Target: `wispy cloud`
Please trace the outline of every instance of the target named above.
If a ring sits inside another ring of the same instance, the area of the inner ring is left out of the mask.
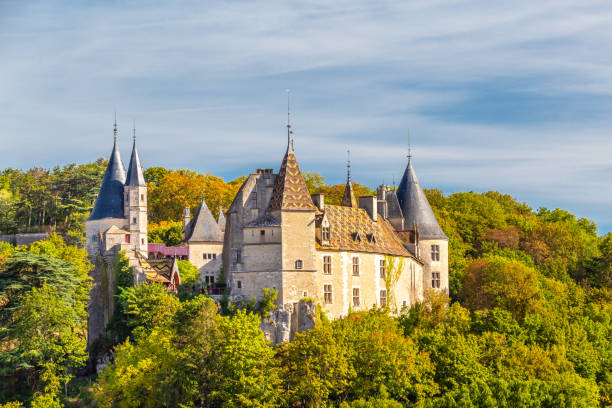
[[[612,5],[607,1],[518,1],[507,3],[484,1],[384,1],[146,2],[137,0],[130,2],[31,2],[7,1],[0,3],[0,117],[2,121],[1,166],[29,167],[88,160],[108,154],[113,110],[117,106],[122,134],[127,135],[132,119],[136,119],[144,164],[192,168],[232,178],[261,166],[277,167],[284,147],[285,88],[293,89],[296,146],[302,168],[321,172],[334,182],[343,181],[346,146],[353,150],[355,178],[373,186],[401,175],[405,162],[407,129],[413,136],[415,163],[423,184],[451,191],[498,189],[533,205],[562,206],[592,219],[612,231],[612,192],[610,135],[612,96]]]

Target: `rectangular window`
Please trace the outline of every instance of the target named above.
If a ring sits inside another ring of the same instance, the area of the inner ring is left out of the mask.
[[[263,236],[265,235],[265,230],[260,230],[260,235]]]
[[[322,241],[329,241],[330,239],[330,227],[322,227]]]
[[[387,291],[385,290],[380,290],[380,306],[382,307],[386,307],[387,305]]]
[[[237,283],[237,288],[240,289],[242,288],[242,284],[240,280],[238,280]]]
[[[386,279],[386,260],[382,259],[384,260],[380,260],[380,278]]]
[[[431,245],[431,260],[434,261],[439,261],[440,259],[440,250],[439,245]]]
[[[214,276],[205,276],[205,283],[208,284],[213,285],[214,283]]]
[[[241,263],[242,261],[241,249],[236,249],[236,263]]]
[[[125,235],[125,241],[126,243],[130,243],[130,235]]]
[[[360,272],[359,269],[359,257],[353,257],[353,276],[359,276]]]
[[[359,288],[353,288],[352,292],[353,294],[353,306],[355,307],[359,307],[360,303],[360,297]]]
[[[440,273],[438,272],[433,272],[432,275],[432,288],[440,288]]]
[[[137,223],[137,218],[135,217],[133,217],[132,223],[135,224]]]
[[[332,290],[332,285],[330,284],[328,285],[324,285],[324,302],[327,304],[331,304],[333,303]]]
[[[141,240],[141,244],[144,245],[145,244],[145,240],[143,237]]]
[[[145,199],[144,196],[145,198],[144,194],[141,194],[141,201],[145,201]]]
[[[301,269],[303,268],[303,264],[302,260],[296,260],[295,263],[295,269]]]
[[[324,256],[323,259],[323,273],[329,275],[332,273],[331,264],[331,256]]]
[[[254,191],[251,196],[251,205],[253,208],[257,208],[257,193],[258,192]]]
[[[213,254],[213,259],[216,259],[216,254]]]

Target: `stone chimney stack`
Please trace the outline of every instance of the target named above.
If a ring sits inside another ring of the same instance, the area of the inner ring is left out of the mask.
[[[376,196],[366,196],[359,198],[359,207],[366,210],[367,213],[369,214],[373,221],[377,222],[378,212],[377,205],[378,201]]]
[[[185,207],[183,211],[183,239],[185,239],[185,234],[187,227],[187,226],[191,220],[190,215],[190,209],[189,207]]]
[[[311,195],[312,200],[319,210],[322,211],[324,210],[324,194],[318,193],[320,194],[315,194]]]

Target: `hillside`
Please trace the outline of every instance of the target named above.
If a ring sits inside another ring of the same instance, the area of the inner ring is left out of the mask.
[[[116,346],[114,362],[102,375],[88,379],[78,377],[86,361],[84,330],[88,262],[84,251],[77,248],[84,221],[101,178],[104,161],[49,170],[35,169],[24,172],[7,169],[0,173],[0,228],[6,232],[49,227],[65,234],[68,244],[54,234],[49,240],[18,248],[0,243],[0,384],[0,402],[20,401],[29,406],[113,406],[118,400],[125,406],[216,406],[467,407],[589,407],[612,406],[612,235],[598,236],[595,223],[560,209],[533,209],[511,197],[498,192],[445,194],[438,190],[427,190],[428,198],[450,242],[450,299],[431,291],[424,302],[391,317],[386,309],[355,313],[346,318],[329,322],[322,316],[316,328],[297,337],[295,342],[268,348],[258,323],[271,309],[274,292],[258,303],[231,304],[223,301],[219,312],[213,301],[185,290],[177,297],[154,285],[130,288],[129,267],[119,262],[115,272],[122,294],[116,298],[116,314],[102,350]],[[188,171],[153,168],[146,170],[151,215],[150,236],[174,244],[183,206],[194,208],[203,195],[216,217],[220,206],[226,209],[243,178],[228,182],[214,176]],[[310,192],[324,192],[329,203],[338,203],[343,186],[331,186],[317,173],[306,174]],[[357,186],[357,195],[372,194],[366,186]]]

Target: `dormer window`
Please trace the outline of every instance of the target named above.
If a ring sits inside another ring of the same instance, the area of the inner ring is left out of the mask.
[[[295,269],[301,269],[303,268],[303,264],[302,260],[299,260],[299,259],[295,261]]]
[[[352,234],[353,236],[353,240],[356,242],[361,242],[361,240],[362,240],[360,235],[359,232],[356,232]]]
[[[368,234],[367,237],[369,242],[372,243],[376,243],[376,239],[374,234],[372,233],[373,234]]]
[[[322,240],[323,241],[329,241],[330,239],[330,227],[328,226],[323,226],[321,230]]]

